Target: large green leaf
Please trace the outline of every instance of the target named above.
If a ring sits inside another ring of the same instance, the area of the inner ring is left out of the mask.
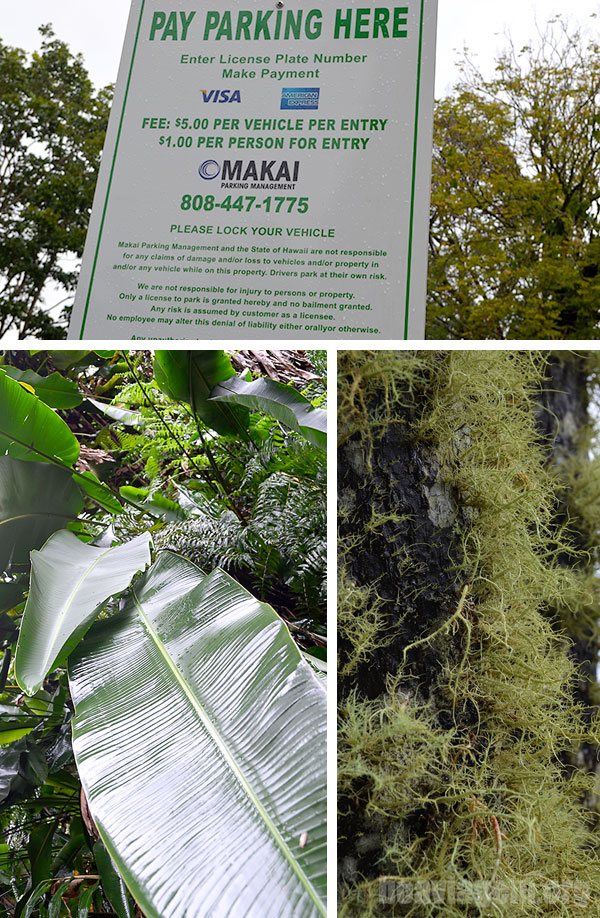
[[[31,553],[32,569],[30,591],[24,610],[15,657],[15,674],[18,684],[27,694],[32,695],[40,688],[46,674],[54,668],[59,660],[64,659],[78,642],[108,598],[123,591],[130,583],[135,573],[145,568],[150,562],[150,536],[146,533],[125,544],[111,548],[100,548],[82,543],[71,533],[62,531],[50,538],[41,551]]]
[[[153,492],[149,489],[124,485],[119,488],[121,496],[144,512],[157,519],[163,519],[169,522],[179,521],[185,519],[187,515],[185,510],[176,502],[157,492]]]
[[[97,362],[95,359],[96,355],[106,360],[110,360],[119,352],[114,350],[51,350],[48,353],[54,365],[59,369],[65,370],[80,364],[86,365]],[[40,353],[40,351],[36,350],[29,353]],[[41,353],[46,353],[42,350]]]
[[[39,721],[32,717],[30,713],[15,705],[0,704],[0,747],[12,744],[33,731]]]
[[[83,492],[102,508],[107,510],[111,513],[116,514],[122,512],[122,507],[120,502],[106,485],[102,483],[94,473],[90,472],[85,472],[77,475],[76,482]]]
[[[18,778],[21,755],[21,747],[10,746],[5,748],[0,748],[0,802],[2,804],[11,793]]]
[[[30,551],[41,547],[52,533],[65,527],[69,521],[76,519],[83,506],[82,497],[69,472],[58,467],[43,463],[24,462],[7,456],[0,456],[0,572],[8,570],[11,564],[22,564],[28,562]]]
[[[326,868],[326,710],[324,689],[298,651],[283,623],[267,605],[258,601],[220,569],[205,577],[195,565],[166,551],[133,589],[124,610],[115,617],[97,623],[69,661],[69,676],[74,703],[73,742],[78,768],[98,830],[123,879],[148,918],[219,915],[312,916],[325,914]]]
[[[35,394],[49,407],[59,409],[68,409],[82,404],[83,398],[76,383],[55,371],[49,375],[44,377],[32,370],[22,370],[9,366],[1,367],[7,375],[19,382],[28,384],[35,390]]]
[[[92,398],[88,397],[87,401],[91,404],[98,410],[110,419],[126,425],[137,427],[143,426],[144,420],[143,415],[138,411],[133,411],[120,408],[111,404],[107,404],[99,401]]]
[[[32,461],[50,461],[54,458],[69,466],[73,465],[79,454],[79,443],[67,425],[55,412],[0,369],[0,454],[7,454],[15,458]]]
[[[91,353],[89,350],[69,350],[65,351],[59,350],[52,350],[49,353],[53,363],[59,369],[67,369],[75,365],[81,361]]]
[[[28,584],[25,578],[19,578],[6,582],[0,582],[0,613],[8,611],[12,609],[23,601],[24,593],[27,588]]]
[[[258,379],[252,382],[247,382],[239,378],[231,378],[217,386],[211,394],[211,401],[231,405],[243,406],[253,411],[260,411],[278,420],[286,426],[301,433],[310,442],[322,449],[326,449],[327,441],[327,412],[321,409],[314,408],[310,402],[290,385],[283,384],[270,379]]]
[[[58,819],[51,822],[31,827],[29,836],[28,851],[31,870],[31,880],[33,887],[52,876],[52,845],[53,837],[58,825]]]
[[[102,842],[98,841],[94,845],[93,851],[96,863],[102,882],[103,890],[118,918],[134,918],[134,911],[130,903],[126,887],[117,871],[107,850]]]
[[[205,351],[156,351],[154,362],[155,379],[162,391],[174,400],[189,403],[196,415],[210,428],[223,435],[244,436],[249,426],[249,411],[243,406],[233,406],[217,404],[210,401],[211,391],[219,384],[236,375],[230,360],[223,350]]]

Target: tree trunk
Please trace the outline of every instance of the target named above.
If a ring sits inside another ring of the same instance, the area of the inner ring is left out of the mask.
[[[479,352],[427,353],[348,352],[340,355],[339,533],[340,537],[339,644],[340,655],[339,826],[340,901],[342,914],[478,915],[482,881],[498,915],[572,915],[579,895],[589,913],[600,914],[599,863],[592,851],[588,808],[594,804],[593,773],[599,761],[591,732],[597,648],[593,627],[597,612],[590,555],[598,535],[574,515],[577,488],[597,471],[588,463],[585,435],[589,424],[587,359],[573,356]]]

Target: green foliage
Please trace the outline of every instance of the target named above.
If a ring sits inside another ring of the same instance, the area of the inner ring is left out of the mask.
[[[139,382],[120,391],[120,405],[138,409],[143,419],[143,434],[119,430],[119,442],[128,461],[141,460],[155,501],[158,490],[177,503],[169,509],[182,519],[155,533],[156,547],[174,549],[207,570],[218,565],[233,573],[262,598],[310,620],[310,627],[322,633],[325,623],[326,522],[325,513],[326,457],[322,450],[262,414],[249,415],[248,436],[232,442],[227,438],[215,438],[207,429],[199,438],[196,419],[187,409],[168,402],[151,380],[147,385]],[[125,528],[136,521],[125,515],[116,525]],[[160,421],[160,414],[168,415],[168,427]],[[170,482],[170,491],[164,492],[165,481]],[[213,459],[212,465],[207,455],[207,447]]]
[[[326,450],[326,412],[313,407],[310,401],[292,387],[269,379],[259,379],[250,382],[235,378],[226,381],[217,386],[211,395],[211,401],[224,403],[230,406],[242,406],[254,411],[261,411],[279,420],[289,428],[301,432],[311,443]]]
[[[133,918],[134,912],[127,889],[103,843],[99,840],[94,846],[94,856],[102,881],[104,891],[109,902],[118,918]]]
[[[95,91],[80,56],[74,56],[65,43],[55,38],[49,26],[41,28],[41,49],[30,57],[24,51],[0,44],[0,167],[3,179],[0,195],[0,336],[15,330],[20,337],[36,335],[46,339],[65,336],[66,305],[75,287],[78,272],[66,266],[65,257],[82,254],[108,115],[111,93],[107,90]],[[62,303],[46,305],[47,288],[51,284],[61,286],[68,295]]]
[[[453,93],[438,103],[435,116],[428,316],[428,338],[586,339],[598,337],[598,300],[600,293],[600,247],[599,242],[600,160],[598,86],[600,71],[600,45],[554,20],[540,39],[538,47],[511,48],[498,58],[494,79],[485,79],[470,66]]]
[[[17,459],[52,462],[56,460],[68,467],[74,464],[79,454],[79,444],[67,425],[58,415],[31,392],[18,382],[12,379],[0,368],[0,449],[4,455],[9,455]]]
[[[30,551],[40,548],[52,533],[66,526],[70,520],[76,520],[83,506],[83,502],[70,474],[67,470],[45,463],[26,462],[7,455],[0,457],[0,574],[9,574],[28,562]]]
[[[77,645],[104,605],[112,597],[117,596],[128,587],[134,575],[150,564],[150,538],[147,533],[123,545],[103,548],[84,544],[71,533],[64,531],[54,533],[41,550],[31,552],[31,572],[30,589],[23,613],[15,657],[15,677],[20,687],[29,695],[34,695],[40,689],[45,678]]]
[[[177,918],[183,908],[191,914],[209,914],[215,901],[226,913],[237,914],[250,906],[260,913],[284,914],[291,898],[306,916],[325,915],[326,865],[326,710],[324,689],[293,643],[290,634],[272,608],[259,602],[222,570],[206,574],[177,555],[162,551],[153,566],[131,589],[119,614],[96,624],[69,661],[69,680],[74,704],[73,741],[76,760],[101,837],[130,890],[148,918]],[[309,837],[304,847],[297,842],[304,831]]]
[[[251,687],[243,681],[250,665],[257,665],[263,675],[286,681],[294,667],[294,718],[278,718],[276,732],[285,747],[279,756],[296,754],[291,732],[306,746],[307,763],[295,781],[297,799],[324,751],[323,741],[304,727],[298,730],[303,685],[314,687],[316,679],[294,646],[280,619],[285,620],[302,650],[325,655],[325,453],[263,413],[249,414],[242,437],[218,435],[187,400],[176,401],[159,389],[148,352],[4,352],[0,381],[0,478],[0,638],[4,655],[0,671],[0,836],[0,906],[12,915],[53,915],[121,912],[135,914],[119,871],[130,879],[128,845],[119,851],[105,839],[120,868],[114,869],[91,821],[99,812],[90,772],[90,817],[80,810],[81,785],[71,743],[73,700],[64,665],[74,653],[83,668],[90,642],[81,640],[96,615],[100,620],[92,635],[116,635],[120,601],[137,615],[130,578],[148,562],[149,531],[157,548],[176,544],[179,553],[202,560],[207,572],[221,564],[273,606],[266,631],[279,642],[267,659],[245,645],[242,633],[236,643],[237,703]],[[230,593],[219,604],[214,575],[202,606],[212,625],[199,659],[204,667],[217,649],[215,628],[230,606],[240,611],[242,598],[252,613],[245,637],[264,619],[264,607],[221,571]],[[182,641],[199,611],[188,594],[192,577],[205,576],[178,557],[164,579],[171,601],[164,622],[178,609]],[[292,875],[321,868],[324,862],[323,818],[308,825],[310,838],[298,854],[294,843]],[[152,732],[147,721],[142,731],[153,747],[143,759],[169,769],[178,763],[188,737],[176,739],[178,753],[157,755],[175,708],[171,704]],[[128,708],[117,697],[124,680],[115,680],[115,667],[123,665],[129,641],[118,638],[114,664],[106,665],[106,647],[98,645],[104,676],[117,695],[94,719]],[[127,670],[151,719],[167,672],[157,675],[153,694],[135,666]],[[84,770],[91,754],[97,764],[102,759],[103,739],[81,757],[79,767]],[[201,831],[194,829],[190,837],[181,832],[181,842],[188,855],[200,841]],[[226,862],[211,830],[205,853]],[[285,698],[282,688],[265,693],[264,725],[274,696]],[[315,777],[310,794],[324,803],[324,780]],[[140,811],[150,812],[146,802],[125,820],[128,827],[138,826]],[[135,882],[144,886],[153,872],[148,861]],[[306,890],[312,914],[323,891],[320,879],[316,896]],[[224,628],[219,652],[234,658]],[[309,810],[298,804],[293,818],[303,821],[299,839]],[[204,367],[203,357],[191,354],[189,367]],[[227,354],[216,352],[212,363],[229,364]],[[229,723],[231,699],[226,690],[222,695]],[[182,872],[165,861],[165,870],[177,878]],[[305,716],[316,724],[314,703]],[[57,395],[68,400],[53,410]],[[162,770],[154,779],[171,783]],[[158,820],[162,826],[172,817],[166,812]],[[211,778],[206,767],[202,787]],[[188,875],[193,887],[197,870]]]
[[[574,539],[575,517],[565,526],[556,513],[565,485],[548,466],[548,445],[541,442],[536,425],[537,399],[545,384],[549,356],[538,353],[454,352],[447,354],[359,353],[341,355],[343,401],[374,424],[353,426],[355,450],[366,458],[374,456],[388,425],[400,424],[409,442],[435,455],[447,491],[455,496],[462,513],[454,521],[454,551],[447,560],[454,600],[433,610],[431,622],[406,621],[410,604],[398,575],[398,599],[392,611],[385,604],[374,618],[368,584],[355,583],[348,573],[340,595],[343,636],[350,646],[341,688],[340,794],[344,826],[359,825],[356,848],[368,854],[371,835],[384,844],[378,862],[362,873],[352,864],[343,865],[342,914],[386,914],[380,897],[382,880],[415,890],[419,883],[454,891],[453,898],[410,899],[402,914],[418,916],[493,914],[511,916],[573,915],[573,888],[587,914],[600,914],[599,863],[594,832],[595,774],[576,767],[580,748],[593,749],[598,740],[595,715],[575,698],[581,676],[570,657],[583,625],[598,617],[589,586],[594,577],[587,554]],[[371,667],[390,666],[387,696],[368,698],[354,690],[356,663],[366,660]],[[364,526],[343,546],[342,563],[348,572],[358,548],[372,537]],[[386,647],[409,627],[412,635],[395,658]],[[399,571],[410,569],[412,546],[408,544]],[[367,613],[363,623],[351,625],[362,604]],[[477,899],[476,885],[489,885],[483,899]],[[341,507],[351,529],[353,507]],[[598,471],[594,463],[587,468],[590,478]],[[526,898],[527,883],[535,895]]]
[[[82,402],[82,397],[75,382],[62,376],[58,371],[44,377],[32,370],[23,370],[3,364],[2,370],[10,377],[30,387],[43,403],[52,408],[59,409],[66,409],[76,407]]]
[[[284,472],[274,471],[261,481],[254,478],[247,480],[247,497],[254,496],[243,521],[233,512],[214,503],[210,504],[192,492],[188,496],[188,520],[171,524],[157,534],[155,540],[157,546],[180,552],[204,569],[220,566],[244,581],[262,598],[287,604],[293,601],[297,614],[310,617],[313,626],[320,632],[324,626],[326,555],[326,520],[322,479],[314,483],[305,483]]]
[[[158,385],[164,393],[174,400],[188,403],[194,415],[201,419],[205,425],[223,435],[242,436],[248,424],[248,410],[242,407],[216,404],[211,400],[212,392],[218,384],[234,376],[235,372],[227,355],[222,351],[157,351],[155,355],[155,376]]]

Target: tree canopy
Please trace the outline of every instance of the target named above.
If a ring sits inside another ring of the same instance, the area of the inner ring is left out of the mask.
[[[64,337],[67,311],[78,276],[78,258],[82,254],[107,122],[111,93],[110,89],[95,90],[81,57],[73,54],[65,43],[57,39],[48,25],[41,29],[41,50],[30,57],[23,51],[0,43],[0,262],[0,337],[10,331],[18,333],[19,337],[32,336],[49,339]]]
[[[486,78],[466,61],[461,81],[449,95],[436,103],[432,193],[427,338],[573,339],[599,337],[597,304],[600,292],[600,45],[555,19],[537,41],[523,48],[510,47],[499,57],[493,78]],[[8,332],[46,338],[63,338],[77,278],[108,116],[111,89],[94,89],[82,60],[44,26],[40,52],[33,55],[0,44],[0,337]]]
[[[598,307],[600,293],[600,45],[556,20],[550,24],[538,43],[519,49],[511,47],[498,59],[494,78],[486,79],[467,62],[457,89],[437,104],[433,166],[428,323],[428,338],[598,338]]]

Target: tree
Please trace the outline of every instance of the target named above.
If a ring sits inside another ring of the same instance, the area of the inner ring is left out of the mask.
[[[82,254],[108,116],[111,93],[110,88],[95,91],[80,55],[74,56],[65,43],[55,38],[50,26],[40,28],[42,39],[41,50],[29,59],[23,51],[0,44],[0,337],[10,331],[17,332],[19,337],[34,336],[50,339],[64,337],[68,309],[79,271],[70,263]],[[61,290],[67,294],[60,302],[47,304],[47,298],[52,295],[59,297]]]
[[[600,336],[598,305],[600,296],[600,45],[576,32],[571,34],[559,19],[550,24],[538,47],[511,48],[498,59],[495,78],[487,80],[467,63],[464,68],[463,79],[451,96],[439,102],[436,109],[430,253],[428,336],[432,338],[596,338]]]
[[[597,399],[598,355],[464,351],[426,352],[342,352],[339,394],[340,585],[338,594],[339,702],[338,750],[340,898],[342,915],[405,915],[414,918],[462,918],[482,914],[529,918],[599,913],[598,800],[598,632],[599,460],[590,458],[590,398]]]
[[[304,352],[233,354],[240,376],[225,351],[89,352],[5,352],[0,367],[0,620],[3,657],[0,674],[0,903],[8,915],[111,914],[162,918],[230,912],[325,915],[326,865],[325,540],[326,413],[324,384]],[[273,379],[279,368],[296,386]],[[255,366],[268,367],[269,379],[251,372]]]

